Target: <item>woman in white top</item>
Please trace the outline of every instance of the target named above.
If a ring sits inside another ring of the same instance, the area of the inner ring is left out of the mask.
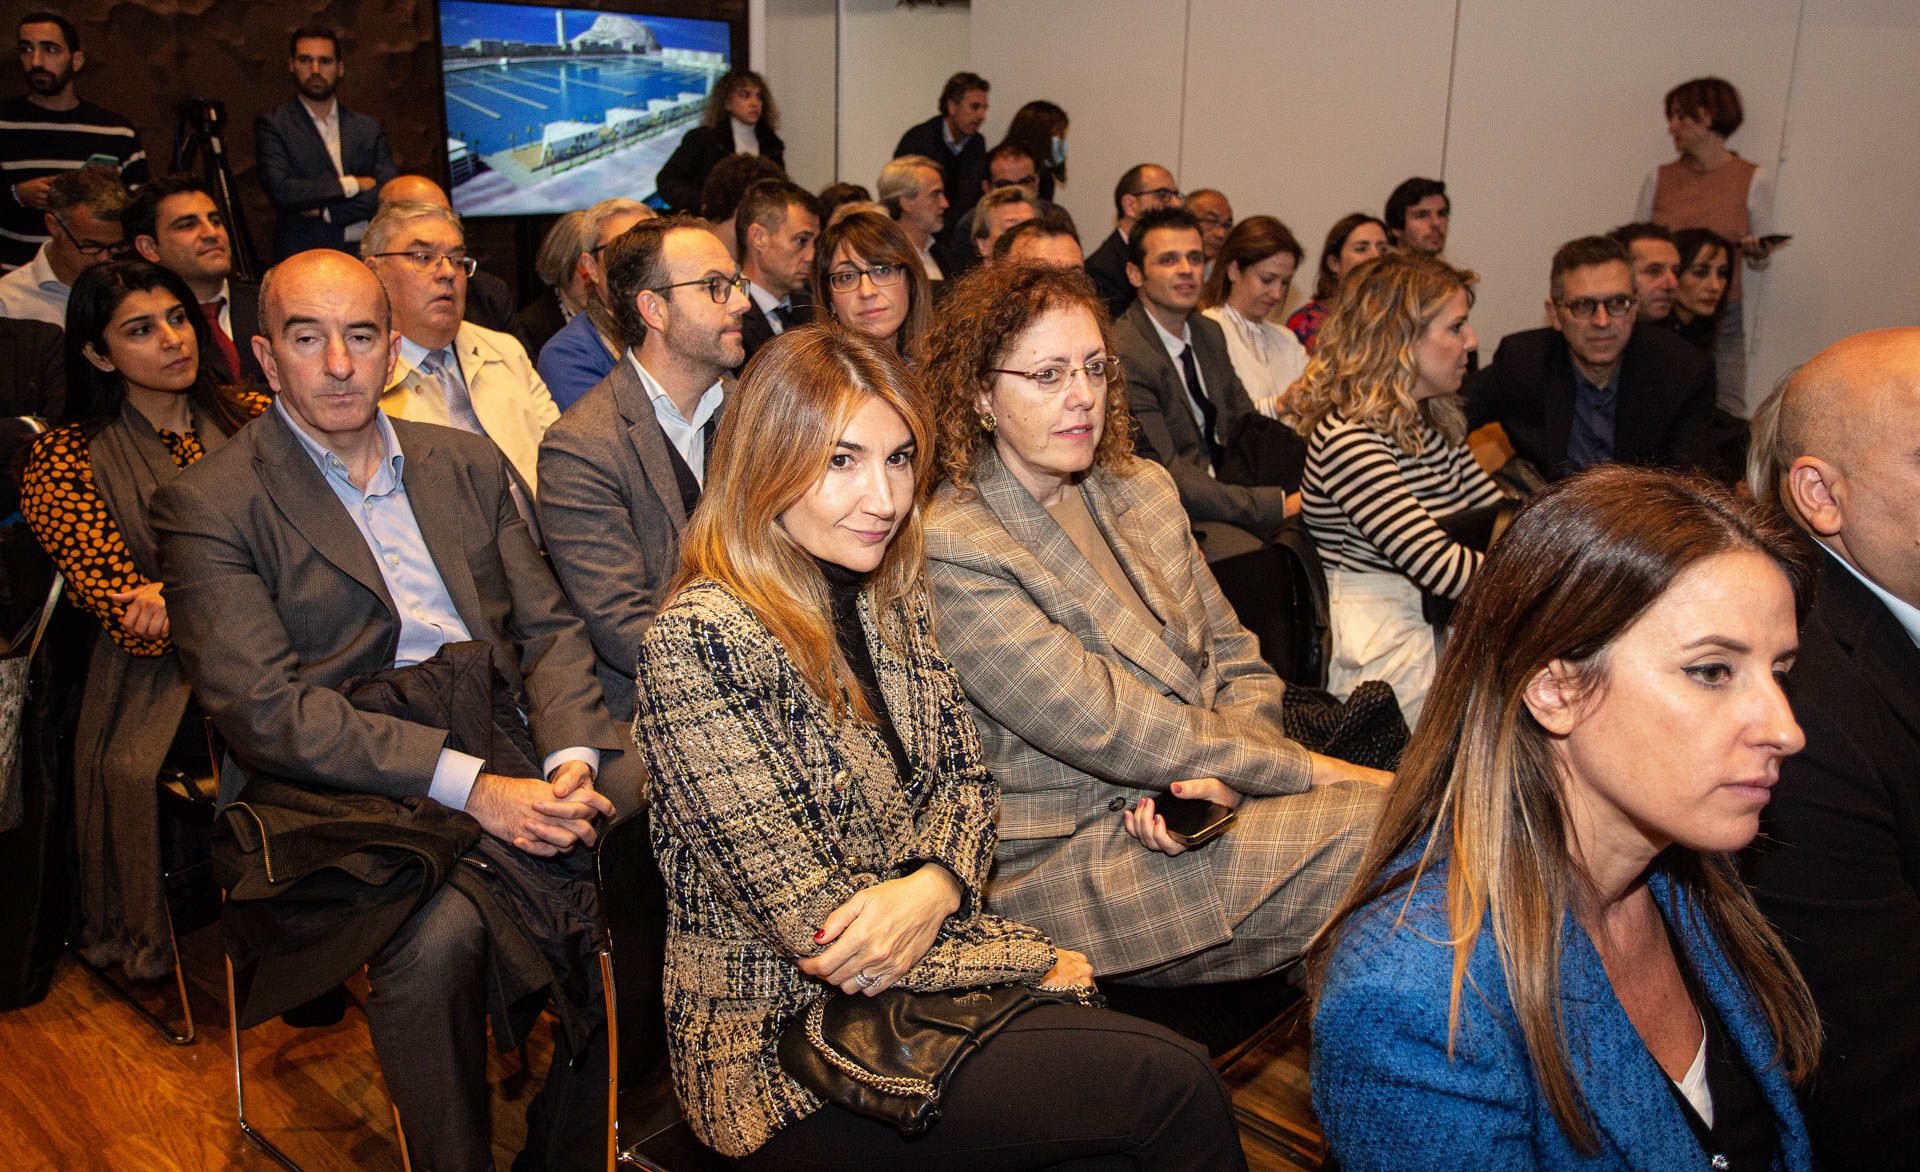
[[[1349,271],[1319,333],[1319,346],[1287,403],[1309,451],[1302,487],[1304,516],[1327,570],[1332,644],[1328,689],[1342,695],[1363,679],[1384,679],[1392,685],[1410,725],[1416,720],[1436,669],[1436,638],[1422,611],[1422,591],[1458,599],[1484,555],[1453,540],[1438,521],[1468,509],[1500,503],[1503,495],[1465,447],[1465,417],[1454,397],[1478,341],[1467,322],[1475,276],[1426,255],[1392,253]]]
[[[1280,418],[1279,400],[1307,368],[1308,352],[1291,331],[1268,322],[1268,315],[1287,298],[1293,276],[1303,257],[1303,249],[1289,229],[1273,216],[1252,216],[1235,226],[1224,242],[1201,295],[1201,310],[1223,328],[1234,369],[1257,410],[1271,417]]]

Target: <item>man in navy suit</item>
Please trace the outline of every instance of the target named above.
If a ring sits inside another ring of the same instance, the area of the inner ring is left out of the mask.
[[[296,30],[290,38],[290,69],[298,89],[297,96],[255,121],[256,149],[261,183],[277,210],[275,252],[278,260],[310,248],[329,248],[351,252],[377,209],[377,189],[398,174],[383,128],[375,118],[343,109],[334,92],[345,71],[337,35],[325,28],[309,26]]]

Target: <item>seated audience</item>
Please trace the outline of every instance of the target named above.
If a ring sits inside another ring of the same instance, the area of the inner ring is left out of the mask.
[[[1053,205],[1039,198],[1038,159],[1024,146],[1002,142],[987,155],[988,175],[983,181],[982,200],[994,192],[1012,189],[1021,189],[1038,213]],[[979,203],[956,219],[938,256],[947,280],[960,275],[987,259],[975,246],[979,221]]]
[[[1450,226],[1451,205],[1444,182],[1417,177],[1404,180],[1390,195],[1384,210],[1384,221],[1398,247],[1417,254],[1437,257],[1444,253]]]
[[[1384,253],[1390,246],[1384,221],[1357,211],[1342,218],[1329,232],[1320,255],[1312,299],[1301,306],[1287,319],[1287,325],[1311,355],[1316,345],[1318,332],[1343,275],[1366,260]]]
[[[820,217],[823,223],[827,222],[841,206],[849,203],[860,202],[864,203],[873,202],[871,192],[866,188],[857,184],[841,182],[832,184],[822,190],[817,197]]]
[[[0,317],[32,319],[63,326],[72,285],[83,271],[125,251],[125,234],[120,220],[130,196],[115,172],[107,168],[83,167],[58,174],[47,186],[44,222],[50,237],[26,263],[0,276]]]
[[[907,130],[894,148],[893,157],[917,156],[932,161],[941,174],[943,188],[950,203],[936,231],[954,226],[976,201],[987,173],[985,140],[979,131],[988,113],[990,82],[976,74],[964,71],[950,77],[942,88],[937,116]],[[878,197],[884,202],[889,198],[883,190]]]
[[[585,249],[582,238],[586,214],[584,210],[574,210],[561,215],[548,230],[535,257],[534,270],[545,289],[515,315],[520,334],[529,353],[537,355],[546,342],[585,307],[588,283],[578,264],[578,258]]]
[[[465,811],[478,826],[467,878],[487,885],[494,924],[515,927],[520,949],[581,956],[592,907],[564,904],[586,872],[597,818],[611,817],[637,787],[612,785],[623,740],[607,717],[592,672],[592,649],[510,500],[510,466],[489,441],[444,427],[388,418],[377,406],[392,361],[385,292],[368,266],[333,251],[311,250],[280,264],[262,282],[262,334],[253,341],[277,400],[252,426],[157,491],[150,507],[171,630],[186,679],[225,740],[221,804],[258,782],[323,805],[341,796],[364,818],[408,804]],[[480,907],[451,882],[425,896],[387,940],[325,940],[368,964],[367,1019],[379,1065],[417,1168],[488,1168],[486,1026],[499,969]],[[337,689],[350,678],[415,664],[468,639],[487,644],[503,700],[494,713],[521,713],[538,777],[491,773],[482,759],[448,746],[451,730],[357,707]],[[605,1041],[596,994],[573,1008],[573,1029],[559,1029],[546,1086],[529,1108],[528,1164],[578,1167],[583,1154],[566,1141],[605,1136]]]
[[[64,421],[66,396],[66,364],[63,329],[49,323],[32,319],[0,317],[0,417],[34,416],[52,424]]]
[[[1490,364],[1473,375],[1465,390],[1470,427],[1499,422],[1515,451],[1550,481],[1600,463],[1616,462],[1684,469],[1708,467],[1711,457],[1710,422],[1713,400],[1713,372],[1709,360],[1663,331],[1635,330],[1636,306],[1627,249],[1609,237],[1582,237],[1563,245],[1553,256],[1546,310],[1551,326],[1512,334],[1502,340]]]
[[[1204,316],[1220,325],[1234,370],[1257,411],[1274,418],[1282,417],[1281,399],[1305,369],[1309,353],[1290,330],[1273,325],[1267,318],[1286,298],[1304,251],[1287,226],[1271,216],[1254,216],[1234,226],[1212,260],[1212,271],[1202,290],[1200,302]]]
[[[1086,271],[1108,306],[1110,317],[1116,322],[1135,298],[1135,289],[1128,275],[1129,244],[1134,227],[1140,217],[1151,211],[1182,206],[1183,199],[1174,176],[1162,166],[1142,163],[1124,172],[1114,189],[1115,229],[1085,261]]]
[[[734,69],[712,83],[700,125],[688,131],[658,173],[657,186],[660,197],[674,210],[698,214],[701,210],[703,187],[714,167],[723,159],[734,154],[760,156],[784,168],[784,144],[776,132],[779,120],[777,106],[762,76],[750,70]]]
[[[1015,225],[1000,236],[994,246],[994,259],[1047,264],[1060,267],[1084,270],[1084,257],[1077,232],[1071,217],[1063,208],[1056,206],[1034,219]]]
[[[786,179],[787,175],[781,166],[761,156],[736,154],[724,158],[714,166],[702,188],[698,214],[712,225],[713,231],[732,254],[737,247],[736,211],[747,190],[757,183],[769,179]]]
[[[1015,225],[1037,218],[1039,210],[1028,190],[1015,186],[988,192],[969,214],[971,223],[969,244],[975,254],[975,264],[992,258],[994,246],[1002,234]]]
[[[1311,753],[1284,733],[1281,714],[1285,689],[1223,597],[1190,535],[1190,523],[1168,472],[1133,455],[1128,413],[1095,296],[1076,273],[1037,266],[991,266],[963,281],[930,340],[926,379],[940,418],[940,451],[946,477],[928,514],[928,544],[939,641],[957,666],[990,771],[1002,788],[997,861],[985,896],[989,909],[1032,923],[1090,956],[1095,972],[1149,985],[1182,985],[1250,978],[1294,963],[1343,890],[1380,808],[1386,775]],[[1218,842],[1191,852],[1169,837],[1154,802],[1168,793],[1236,808],[1237,822]]]
[[[468,279],[464,320],[487,329],[510,334],[531,354],[535,351],[522,333],[515,312],[517,298],[505,280],[480,268],[476,267]],[[420,175],[400,175],[383,185],[378,194],[379,206],[405,201],[429,203],[451,211],[452,205],[445,191],[434,181]]]
[[[913,246],[894,221],[879,213],[855,213],[828,227],[816,246],[812,286],[825,292],[824,304],[832,318],[845,326],[883,341],[890,341],[909,362],[916,362],[932,318],[931,286],[919,264]]]
[[[1304,517],[1326,570],[1331,638],[1327,689],[1344,696],[1362,680],[1381,679],[1392,686],[1409,726],[1415,726],[1436,667],[1435,632],[1423,613],[1422,592],[1450,600],[1461,597],[1484,554],[1452,538],[1441,522],[1458,513],[1502,502],[1504,496],[1465,447],[1465,429],[1454,403],[1477,339],[1468,321],[1474,276],[1427,255],[1390,252],[1351,271],[1321,330],[1320,345],[1288,401],[1309,451],[1302,489]]]
[[[727,372],[742,365],[743,316],[749,303],[725,249],[701,220],[673,217],[648,221],[623,235],[602,254],[625,356],[614,371],[561,417],[541,442],[539,515],[552,565],[592,640],[608,712],[622,725],[630,724],[634,707],[633,659],[642,637],[658,612],[679,562],[679,540],[700,499],[714,438],[732,381]]]
[[[736,223],[738,237],[734,254],[740,258],[739,270],[748,282],[749,307],[740,322],[745,352],[742,363],[783,330],[812,321],[816,306],[808,288],[821,226],[816,198],[804,188],[785,180],[764,180],[749,188],[739,205]]]
[[[1206,263],[1206,275],[1210,278],[1219,253],[1235,223],[1233,210],[1224,193],[1214,189],[1200,189],[1186,195],[1184,205],[1200,224]]]
[[[1133,226],[1128,273],[1140,296],[1112,325],[1113,349],[1124,366],[1139,453],[1167,467],[1209,562],[1253,551],[1273,536],[1297,505],[1282,486],[1226,484],[1216,478],[1237,424],[1255,408],[1235,371],[1221,325],[1195,311],[1200,297],[1203,254],[1199,225],[1190,214],[1176,207],[1148,212]]]
[[[298,91],[284,103],[256,117],[254,127],[258,179],[276,211],[274,256],[279,260],[313,247],[352,251],[377,209],[377,190],[398,173],[383,125],[375,118],[345,107],[335,94],[347,71],[340,37],[329,28],[310,25],[295,30],[289,37],[289,71]]]
[[[537,494],[537,453],[542,434],[561,414],[522,347],[511,336],[462,320],[467,281],[476,263],[465,251],[463,230],[456,214],[435,204],[405,201],[383,205],[360,243],[364,258],[385,287],[397,338],[396,357],[378,405],[391,417],[448,426],[490,439],[506,457],[515,475],[514,500],[539,540],[531,505]]]
[[[1829,1169],[1897,1167],[1920,1145],[1920,949],[1920,633],[1920,555],[1913,541],[1917,478],[1912,446],[1920,432],[1920,329],[1904,328],[1857,334],[1824,350],[1793,375],[1778,400],[1778,439],[1765,451],[1776,472],[1768,487],[1819,546],[1813,608],[1800,630],[1799,656],[1785,687],[1806,737],[1806,750],[1786,761],[1747,862],[1759,903],[1805,973],[1827,1032],[1819,1072],[1803,1096],[1815,1155]],[[1755,460],[1763,458],[1762,414],[1756,413]]]
[[[665,991],[674,1084],[686,1119],[702,1142],[754,1169],[1092,1166],[1245,1169],[1228,1097],[1201,1050],[1156,1026],[1081,1004],[1043,1004],[1014,1018],[961,1063],[942,1090],[938,1120],[918,1138],[808,1092],[782,1069],[779,1036],[822,998],[904,989],[926,993],[999,983],[1087,989],[1094,978],[1086,956],[984,908],[988,870],[994,855],[995,786],[931,629],[917,499],[933,477],[934,422],[915,379],[891,347],[849,331],[810,326],[776,339],[742,379],[714,454],[708,495],[689,527],[671,599],[639,645],[637,737],[650,767],[653,844],[669,897]]]
[[[605,248],[633,225],[657,214],[639,201],[618,197],[600,201],[586,210],[581,236],[583,248],[576,262],[589,283],[586,310],[577,314],[543,346],[536,360],[537,369],[555,403],[563,411],[613,370],[619,354],[618,333],[608,306],[600,258]]]
[[[1066,160],[1069,119],[1064,109],[1049,100],[1032,100],[1015,112],[999,147],[1018,147],[1038,164],[1035,193],[1041,201],[1052,202],[1057,184],[1067,182]]]
[[[1628,249],[1634,294],[1637,301],[1636,328],[1657,323],[1663,328],[1670,327],[1680,262],[1672,233],[1658,224],[1642,222],[1620,226],[1607,234]]]
[[[205,454],[218,450],[245,422],[268,406],[265,396],[224,392],[200,359],[209,334],[195,295],[178,274],[141,261],[113,261],[80,274],[69,307],[69,422],[36,438],[22,466],[20,509],[33,533],[65,578],[70,599],[97,620],[106,637],[93,639],[77,728],[71,744],[81,949],[94,966],[119,966],[134,980],[165,976],[173,962],[164,890],[155,781],[189,709],[189,690],[175,659],[147,504],[154,490]]]
[[[220,384],[265,387],[264,377],[250,343],[258,328],[258,283],[232,278],[233,258],[230,236],[221,211],[198,180],[181,172],[146,183],[130,200],[122,216],[123,232],[139,257],[168,269],[186,281],[209,328],[209,348],[201,357],[213,378]]]
[[[1807,1134],[1792,1090],[1813,1069],[1821,1029],[1806,985],[1740,879],[1732,853],[1754,839],[1774,776],[1803,740],[1780,685],[1794,658],[1796,617],[1808,583],[1804,555],[1782,528],[1720,486],[1657,471],[1610,466],[1553,486],[1522,514],[1493,550],[1459,610],[1427,718],[1416,731],[1358,880],[1316,944],[1309,970],[1317,986],[1312,1075],[1314,1106],[1340,1168],[1362,1170],[1431,1166],[1439,1135],[1473,1153],[1455,1161],[1486,1168],[1810,1168]]]
[[[1723,311],[1732,267],[1727,242],[1709,229],[1689,228],[1673,234],[1674,247],[1679,258],[1670,326],[1675,333],[1714,360],[1719,315]]]
[[[914,249],[929,281],[941,281],[944,275],[933,253],[934,235],[940,231],[949,203],[940,166],[925,156],[909,155],[895,158],[883,168],[876,186],[878,199],[897,223]]]

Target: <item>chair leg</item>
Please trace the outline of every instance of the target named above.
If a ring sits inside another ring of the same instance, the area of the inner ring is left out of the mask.
[[[403,1172],[412,1172],[411,1160],[406,1136],[397,1105],[393,1104],[390,1098],[390,1106],[394,1122],[396,1139],[401,1156]]]
[[[70,949],[75,959],[102,984],[142,1018],[171,1045],[184,1046],[195,1042],[196,1029],[187,992],[182,959],[174,929],[170,903],[163,898],[163,911],[165,915],[169,945],[173,955],[173,975],[184,1021],[184,1029],[179,1029],[147,1008],[137,997],[104,969],[93,964],[76,948]]]
[[[621,1156],[619,1141],[619,1041],[617,1008],[611,952],[610,948],[603,948],[598,955],[602,979],[607,1039],[608,1061],[607,1146],[606,1172],[616,1172]]]
[[[255,1129],[246,1117],[245,1106],[244,1075],[241,1044],[242,1032],[238,1024],[237,1003],[234,987],[233,968],[230,957],[223,956],[231,1045],[233,1060],[237,1114],[240,1131],[248,1140],[290,1172],[302,1172],[300,1167],[266,1136]]]

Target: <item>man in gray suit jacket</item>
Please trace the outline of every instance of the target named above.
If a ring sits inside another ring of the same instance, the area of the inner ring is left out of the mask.
[[[289,67],[298,88],[298,95],[255,121],[256,153],[262,186],[277,209],[275,255],[278,260],[310,248],[351,249],[376,210],[378,188],[398,174],[382,125],[374,118],[345,109],[334,96],[345,69],[337,35],[325,28],[305,27],[291,35]]]
[[[277,397],[275,407],[153,497],[151,509],[173,638],[192,689],[228,743],[220,800],[231,803],[253,773],[316,788],[435,800],[471,815],[487,833],[529,855],[551,856],[593,843],[593,818],[614,813],[599,777],[626,758],[590,675],[591,651],[512,503],[506,460],[486,439],[443,427],[388,420],[376,407],[393,362],[389,309],[378,279],[363,264],[331,251],[311,251],[270,271],[262,292],[264,333],[253,345]],[[485,1031],[490,947],[475,906],[451,886],[441,888],[394,933],[369,965],[368,1018],[381,1065],[417,1164],[434,1167],[487,1166]],[[507,777],[484,772],[482,760],[447,748],[448,730],[354,708],[337,689],[349,677],[424,660],[445,643],[484,640],[523,713],[545,777]]]
[[[1201,229],[1191,214],[1177,207],[1150,211],[1139,219],[1129,240],[1131,258],[1126,269],[1139,297],[1115,322],[1112,342],[1125,371],[1140,452],[1169,468],[1209,563],[1251,551],[1273,537],[1289,513],[1288,493],[1282,487],[1223,484],[1214,477],[1235,424],[1255,408],[1234,371],[1220,326],[1195,311],[1205,262]]]
[[[639,222],[608,247],[602,256],[612,313],[622,335],[625,353],[612,372],[567,410],[547,432],[538,450],[539,516],[553,565],[590,634],[608,710],[624,723],[634,711],[636,652],[678,567],[680,536],[699,498],[720,409],[731,383],[724,373],[743,362],[742,320],[750,301],[726,246],[700,220],[678,216]]]

